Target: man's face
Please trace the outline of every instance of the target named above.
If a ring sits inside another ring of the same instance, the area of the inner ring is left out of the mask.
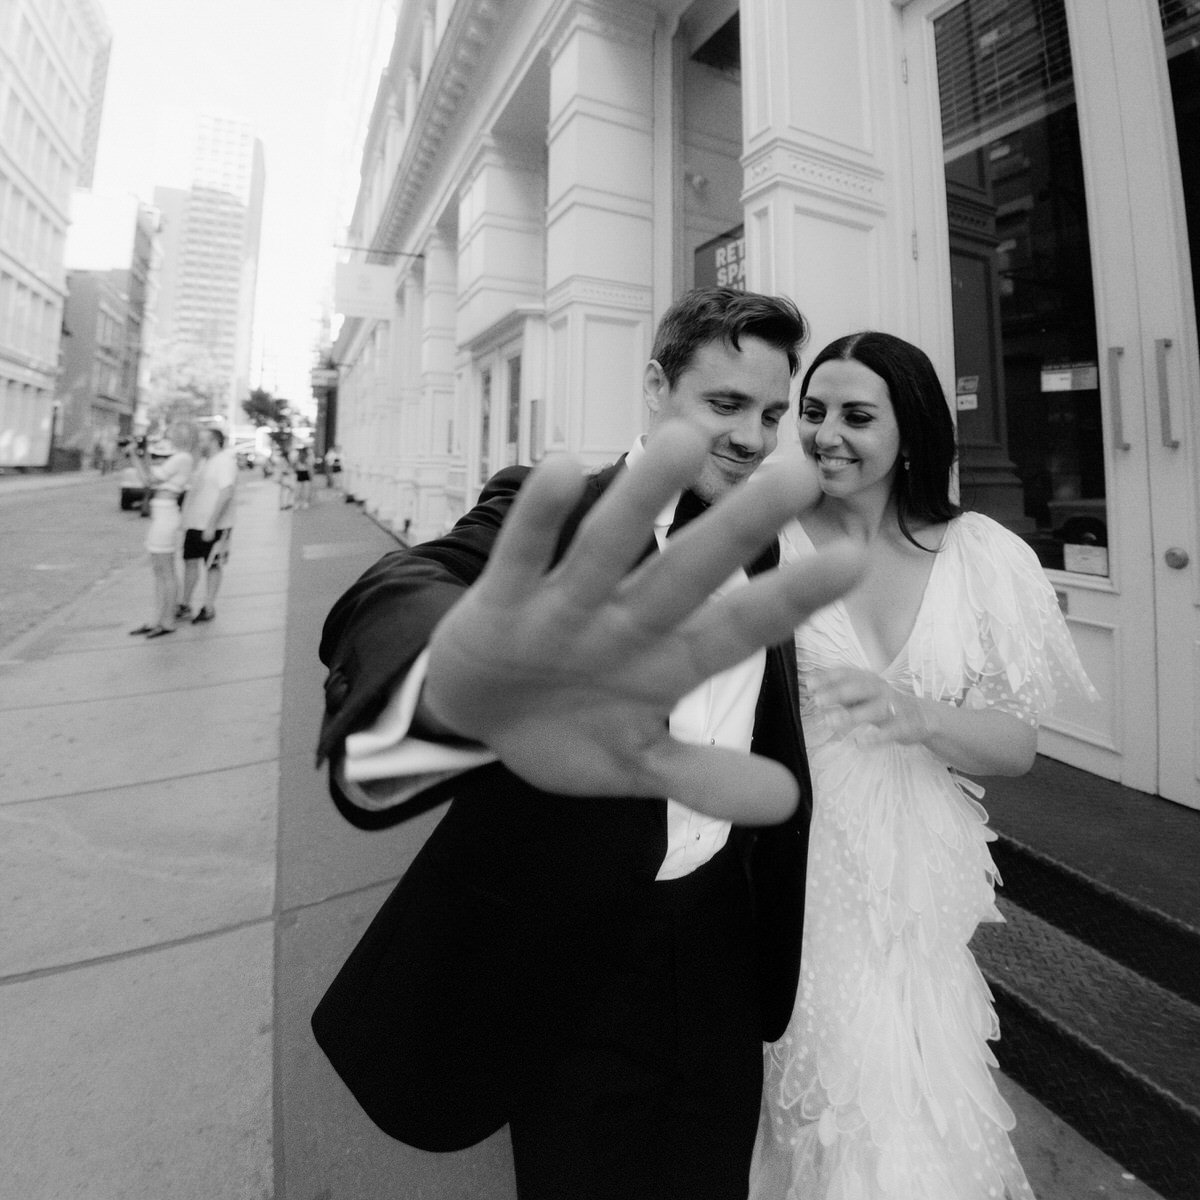
[[[712,502],[746,479],[776,447],[779,425],[787,411],[791,378],[786,353],[757,337],[742,336],[738,350],[721,339],[700,347],[672,387],[655,360],[646,367],[643,390],[651,413],[651,432],[664,421],[682,418],[701,430],[709,440],[709,451],[692,489],[704,501]]]

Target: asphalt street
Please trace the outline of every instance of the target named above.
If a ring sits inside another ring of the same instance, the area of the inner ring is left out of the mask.
[[[119,510],[119,473],[106,475],[90,472],[55,485],[30,486],[44,482],[37,477],[0,477],[0,649],[109,577],[111,573],[127,566],[140,554],[148,523],[138,513]],[[147,565],[147,609],[153,596]]]

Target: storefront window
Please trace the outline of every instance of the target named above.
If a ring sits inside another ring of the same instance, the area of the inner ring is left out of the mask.
[[[480,374],[480,411],[479,427],[480,431],[479,452],[479,482],[481,486],[490,477],[490,443],[491,433],[490,422],[492,373],[490,369],[483,369]]]
[[[518,461],[519,447],[521,374],[521,355],[516,355],[507,359],[508,391],[507,424],[505,455],[505,465],[515,465]]]
[[[1200,0],[1158,0],[1166,48],[1184,197],[1193,289],[1200,278]]]
[[[963,507],[986,512],[1029,541],[1045,567],[1108,575],[1106,489],[1100,398],[1101,366],[1097,346],[1088,221],[1068,34],[1062,0],[967,0],[935,21],[950,242],[961,491]]]

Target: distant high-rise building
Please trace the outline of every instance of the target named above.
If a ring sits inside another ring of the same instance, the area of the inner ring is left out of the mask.
[[[204,113],[195,120],[190,187],[156,187],[154,200],[163,220],[163,267],[157,313],[158,348],[161,353],[193,353],[207,359],[226,387],[221,410],[233,422],[240,418],[240,403],[249,393],[251,347],[265,177],[263,146],[246,122],[232,117]]]
[[[8,0],[0,5],[0,466],[37,467],[49,464],[55,431],[55,394],[65,293],[64,252],[72,191],[94,157],[94,148],[89,152],[89,117],[102,106],[105,74],[97,65],[106,60],[111,34],[104,12],[96,0]]]
[[[105,195],[78,188],[72,200],[72,221],[66,252],[68,293],[64,314],[64,336],[57,392],[60,404],[60,422],[57,441],[64,466],[109,461],[119,438],[141,430],[146,422],[138,414],[144,386],[144,355],[158,259],[160,214],[131,195]]]

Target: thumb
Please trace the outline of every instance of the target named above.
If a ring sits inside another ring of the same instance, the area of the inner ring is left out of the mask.
[[[759,756],[721,747],[698,746],[667,737],[650,751],[647,765],[656,778],[653,790],[655,794],[667,796],[695,811],[743,825],[765,825],[781,823],[795,810],[799,797],[799,785],[790,771],[779,763]]]

